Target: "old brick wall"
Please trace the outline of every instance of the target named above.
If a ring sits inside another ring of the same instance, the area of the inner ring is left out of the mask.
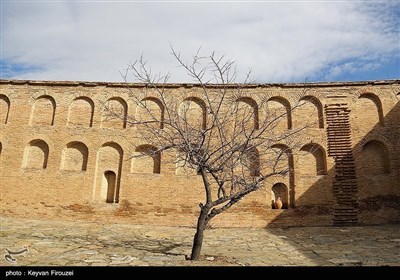
[[[185,172],[174,163],[177,155],[173,152],[163,153],[158,160],[129,157],[140,149],[148,148],[140,139],[140,133],[121,119],[110,119],[103,111],[105,103],[123,115],[144,114],[140,108],[135,108],[125,84],[104,83],[27,81],[0,80],[0,164],[1,214],[7,216],[18,216],[42,218],[121,222],[147,224],[194,226],[203,194],[201,178],[193,172]],[[245,89],[245,106],[258,106],[259,118],[263,117],[266,110],[284,111],[301,99],[304,104],[280,125],[281,129],[292,129],[308,124],[308,128],[297,136],[302,145],[288,160],[292,172],[284,177],[277,176],[267,181],[261,190],[251,194],[227,212],[212,221],[212,226],[228,226],[261,227],[269,225],[299,226],[355,223],[374,224],[400,221],[400,94],[400,81],[376,81],[374,82],[252,85]],[[189,111],[198,120],[203,120],[197,86],[171,84],[167,90],[191,102]],[[348,134],[344,125],[339,127],[339,132],[328,132],[336,122],[337,104],[341,104],[341,116],[348,111]],[[287,209],[272,209],[271,202],[278,195],[285,195]],[[349,147],[343,164],[335,150],[348,143]],[[343,133],[350,140],[344,143],[332,140],[331,133]],[[143,85],[132,85],[132,94],[142,95]],[[107,193],[108,184],[115,184],[114,194]],[[157,113],[157,106],[153,106],[151,110]]]

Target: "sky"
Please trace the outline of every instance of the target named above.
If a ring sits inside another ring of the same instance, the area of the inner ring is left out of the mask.
[[[238,71],[237,82],[241,82],[248,70],[252,71],[252,81],[259,83],[344,81],[356,81],[394,79],[400,79],[400,0],[394,1],[73,1],[1,0],[1,6],[1,79],[104,81],[117,82],[123,81],[121,74],[128,66],[143,55],[153,73],[171,73],[170,82],[194,82],[172,57],[170,46],[180,52],[187,63],[200,47],[201,55],[208,56],[213,52],[235,61]]]

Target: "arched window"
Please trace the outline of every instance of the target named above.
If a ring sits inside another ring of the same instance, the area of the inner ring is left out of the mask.
[[[54,121],[56,106],[55,100],[50,96],[45,95],[38,98],[36,100],[33,105],[30,120],[30,125],[45,125],[52,126],[54,125]]]
[[[388,173],[390,172],[390,167],[389,152],[386,146],[382,142],[375,140],[371,140],[364,145],[362,149],[362,167],[363,172],[367,175],[376,175]]]
[[[323,108],[321,102],[316,97],[312,96],[303,96],[300,100],[299,106],[293,110],[294,116],[295,127],[298,128],[308,127],[313,128],[324,128],[323,112]]]
[[[272,209],[279,209],[277,206],[277,200],[281,199],[282,205],[281,209],[288,209],[289,205],[288,194],[288,190],[287,186],[283,183],[277,183],[272,186],[271,199],[272,199],[271,204]]]
[[[141,145],[136,147],[133,159],[132,160],[132,168],[131,173],[147,173],[160,174],[161,164],[161,157],[160,153],[156,152],[157,148],[151,145]]]
[[[101,121],[101,127],[104,128],[117,128],[122,129],[126,127],[127,107],[127,103],[121,98],[115,97],[108,99],[104,106]]]
[[[92,127],[94,109],[94,105],[93,101],[89,98],[85,97],[79,97],[74,100],[69,106],[68,121],[67,125],[69,126],[73,126]]]
[[[300,157],[300,166],[302,175],[324,175],[327,173],[326,162],[326,154],[324,149],[320,145],[316,144],[311,144],[311,143],[304,146],[299,150],[303,152]]]
[[[206,105],[202,99],[195,97],[189,97],[184,100],[180,105],[179,110],[179,114],[181,118],[183,125],[187,124],[189,128],[198,129],[206,129]]]
[[[160,128],[162,129],[164,125],[164,107],[162,103],[159,99],[152,97],[149,97],[142,99],[138,106],[136,110],[136,117],[135,117],[137,121],[145,124],[146,125],[150,125],[154,123],[156,127]]]
[[[86,145],[80,142],[70,142],[63,151],[61,165],[61,170],[74,171],[86,171],[87,167],[88,155],[88,149]]]
[[[247,97],[241,97],[236,100],[238,103],[238,112],[237,112],[240,117],[240,119],[245,121],[251,123],[251,129],[259,129],[259,114],[258,105],[254,99]]]
[[[25,147],[23,161],[23,168],[30,169],[46,169],[47,167],[48,158],[49,154],[49,148],[46,142],[42,140],[38,139],[34,140],[33,140]]]
[[[291,107],[289,101],[282,97],[275,96],[270,98],[267,103],[267,118],[271,123],[271,127],[279,131],[283,131],[287,129],[292,129],[292,120]]]
[[[8,120],[9,113],[10,107],[10,102],[8,97],[4,95],[0,95],[0,124],[7,124]]]

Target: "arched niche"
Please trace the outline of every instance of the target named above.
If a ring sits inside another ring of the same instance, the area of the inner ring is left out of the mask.
[[[313,96],[303,96],[300,100],[298,106],[293,111],[293,121],[295,124],[294,126],[297,128],[324,128],[323,107],[321,103],[317,97]]]
[[[125,100],[118,97],[114,97],[107,100],[104,106],[101,119],[101,127],[104,128],[123,129],[126,127],[127,109],[127,104]]]
[[[318,144],[314,143],[310,143],[303,146],[300,150],[302,152],[300,155],[300,160],[299,164],[302,175],[323,175],[327,174],[326,159],[326,154],[324,148]]]
[[[245,150],[244,156],[241,163],[248,169],[248,174],[251,176],[255,177],[260,175],[260,156],[257,148],[253,147],[250,147],[246,152]]]
[[[61,170],[74,171],[78,172],[87,170],[88,156],[88,148],[84,143],[75,141],[67,144],[62,153]]]
[[[237,151],[233,157],[235,160],[234,166],[234,171],[233,175],[239,177],[255,177],[260,175],[260,157],[258,149],[255,147],[249,147],[245,150],[241,150]]]
[[[157,152],[157,148],[151,145],[144,144],[136,147],[133,158],[132,157],[132,162],[131,173],[135,173],[160,174],[161,164],[161,154]]]
[[[357,128],[360,132],[365,134],[371,131],[376,126],[384,126],[384,120],[382,104],[380,98],[376,95],[372,93],[365,93],[360,95],[356,102],[356,107],[355,114],[356,124]]]
[[[32,110],[30,118],[30,125],[54,126],[54,122],[56,107],[56,103],[53,97],[46,95],[37,98],[34,103],[32,107]]]
[[[69,126],[76,127],[92,127],[93,121],[94,107],[94,103],[90,98],[86,97],[79,97],[75,99],[74,99],[70,105],[69,108],[67,125]]]
[[[204,130],[206,127],[206,105],[204,101],[199,98],[195,97],[188,97],[182,101],[179,107],[179,114],[182,125],[186,125],[190,128]]]
[[[5,95],[0,94],[0,124],[7,124],[8,122],[10,107],[10,102],[9,98]]]
[[[109,184],[104,181],[109,178],[105,175],[108,170],[115,173],[114,196],[112,200],[114,204],[119,202],[120,185],[122,165],[123,159],[123,150],[120,145],[114,142],[107,142],[101,146],[97,152],[95,172],[94,190],[93,197],[94,201],[99,202],[105,202],[110,201],[109,192]]]
[[[162,103],[158,98],[152,97],[148,97],[141,100],[138,104],[136,109],[135,120],[141,124],[147,126],[154,125],[154,127],[161,128],[161,130],[164,126],[164,107]]]
[[[271,147],[272,156],[268,156],[273,161],[268,164],[275,166],[277,172],[284,171],[288,170],[287,176],[289,177],[289,206],[293,208],[295,207],[295,173],[294,164],[293,153],[291,148],[284,144],[276,144]]]
[[[283,131],[287,129],[292,129],[292,117],[291,106],[288,100],[279,96],[275,96],[268,99],[267,104],[267,118],[270,123],[271,121],[271,128],[272,128],[278,131]]]
[[[116,201],[116,179],[117,177],[115,172],[113,171],[108,170],[104,172],[102,179],[102,189],[104,189],[106,194],[105,198],[105,202],[108,203],[115,203]]]
[[[275,204],[277,199],[280,198],[282,202],[282,208],[280,209],[288,209],[289,207],[289,199],[288,190],[287,186],[283,183],[277,183],[273,185],[271,191],[271,208],[273,209],[277,209]]]
[[[378,175],[383,174],[390,173],[390,160],[389,153],[388,149],[385,144],[380,141],[376,140],[371,140],[363,145],[362,150],[361,158],[362,162],[362,170],[367,176],[372,175]]]
[[[49,155],[49,148],[48,144],[44,141],[40,139],[36,139],[31,141],[30,141],[24,150],[23,162],[22,167],[25,169],[36,169],[38,170],[47,168],[48,159]]]
[[[175,175],[179,175],[194,176],[201,175],[201,173],[196,170],[195,166],[192,166],[189,162],[186,152],[180,150],[176,150],[176,154],[175,165],[176,166],[175,171]],[[202,150],[199,152],[201,153],[204,151]]]
[[[238,101],[238,108],[237,112],[241,120],[243,120],[251,124],[249,128],[252,129],[259,129],[259,111],[257,102],[253,99],[249,97],[241,97],[236,100],[237,103]]]

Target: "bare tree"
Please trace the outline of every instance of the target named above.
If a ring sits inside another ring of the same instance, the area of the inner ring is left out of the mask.
[[[189,64],[185,63],[180,54],[171,47],[172,54],[182,68],[193,78],[195,83],[196,97],[190,96],[184,99],[167,86],[169,75],[152,74],[143,57],[131,64],[124,76],[126,82],[131,73],[135,80],[145,84],[143,91],[152,91],[152,96],[131,93],[131,98],[142,113],[127,117],[127,123],[134,126],[139,130],[143,142],[149,144],[149,148],[140,150],[138,156],[150,156],[158,160],[164,151],[174,149],[179,155],[178,164],[185,169],[191,169],[201,176],[204,187],[205,200],[198,205],[200,209],[190,259],[198,261],[201,251],[205,229],[212,219],[230,208],[247,195],[261,188],[267,178],[279,175],[286,175],[289,171],[288,165],[284,164],[287,155],[296,144],[295,135],[304,128],[288,129],[286,124],[288,115],[297,105],[281,110],[267,107],[268,96],[259,96],[257,104],[248,94],[250,72],[246,75],[243,83],[236,83],[237,74],[234,62],[213,53],[209,56],[200,56],[198,51]],[[288,148],[275,149],[277,142]],[[120,116],[120,112],[114,112],[109,108],[112,115]],[[281,129],[284,122],[285,129]]]

